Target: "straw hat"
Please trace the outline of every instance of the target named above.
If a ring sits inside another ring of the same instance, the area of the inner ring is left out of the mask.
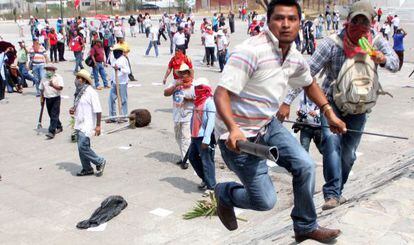
[[[178,71],[179,72],[189,71],[190,70],[189,66],[185,63],[182,63]]]
[[[121,45],[117,44],[115,45],[110,49],[114,51],[115,50],[120,50],[124,52],[125,52],[125,48]]]
[[[79,77],[84,78],[91,86],[92,84],[91,74],[86,70],[84,69],[81,69],[77,74],[76,72],[76,76]]]

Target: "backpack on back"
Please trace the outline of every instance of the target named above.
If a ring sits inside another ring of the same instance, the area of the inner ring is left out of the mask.
[[[333,89],[333,99],[335,104],[344,115],[351,114],[356,114],[369,113],[375,105],[379,95],[383,95],[387,94],[393,96],[383,90],[379,81],[377,70],[377,66],[368,54],[358,54],[352,58],[347,58],[341,68],[338,75],[337,79],[332,82],[331,85]],[[329,36],[339,47],[343,48],[343,42],[337,34]],[[373,38],[373,44],[376,41],[379,36]]]

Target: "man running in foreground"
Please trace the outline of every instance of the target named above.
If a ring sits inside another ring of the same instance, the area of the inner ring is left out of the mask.
[[[267,14],[268,28],[262,33],[247,40],[236,48],[224,69],[222,78],[215,92],[215,101],[218,113],[216,128],[216,134],[220,137],[219,146],[224,160],[230,169],[236,173],[244,185],[233,182],[216,184],[215,193],[218,204],[217,212],[220,219],[227,229],[234,230],[238,228],[234,207],[263,211],[272,209],[276,201],[275,189],[269,176],[266,160],[248,154],[240,153],[235,142],[246,140],[276,147],[280,150],[278,164],[288,170],[293,175],[294,207],[291,214],[293,221],[296,241],[300,242],[307,239],[312,239],[322,242],[328,242],[339,236],[340,230],[326,228],[318,226],[317,217],[313,200],[315,176],[314,163],[309,155],[291,134],[274,116],[278,109],[280,96],[288,85],[293,88],[303,87],[308,96],[321,110],[328,120],[332,132],[341,134],[346,132],[346,124],[339,120],[336,116],[323,93],[310,74],[309,67],[303,57],[292,44],[298,34],[301,17],[301,7],[295,0],[272,0],[269,5]]]

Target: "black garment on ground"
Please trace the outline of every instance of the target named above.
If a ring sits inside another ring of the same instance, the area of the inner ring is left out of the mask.
[[[122,210],[126,208],[128,204],[124,198],[120,196],[110,196],[104,200],[99,208],[95,210],[91,217],[87,220],[82,221],[77,224],[76,227],[80,229],[86,229],[90,227],[95,227],[110,220],[114,217],[118,215]]]

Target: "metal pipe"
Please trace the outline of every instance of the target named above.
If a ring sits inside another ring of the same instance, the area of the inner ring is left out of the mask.
[[[370,135],[375,136],[390,138],[408,140],[409,138],[407,137],[398,136],[392,135],[382,134],[370,132],[355,130],[351,129],[347,129],[347,132],[357,133]],[[331,128],[328,126],[324,126],[317,124],[307,123],[294,121],[288,120],[284,120],[283,122],[291,123],[294,124],[294,123],[305,126],[309,126],[317,128]]]
[[[256,156],[261,158],[270,160],[276,162],[277,162],[279,155],[279,154],[278,150],[276,146],[268,146],[254,143],[247,141],[237,141],[236,145],[242,152]]]

